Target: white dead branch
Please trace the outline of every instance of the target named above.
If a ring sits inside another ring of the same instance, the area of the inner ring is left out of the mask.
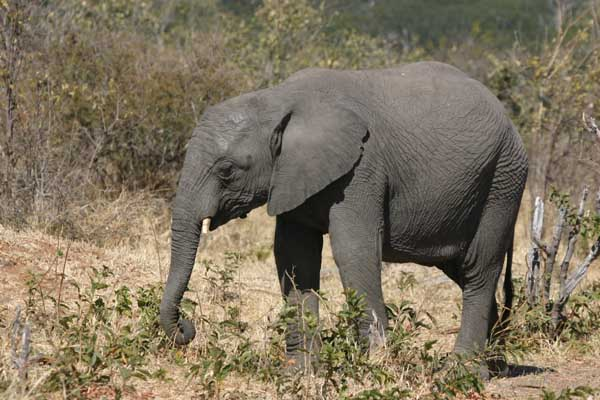
[[[529,266],[526,277],[526,288],[527,300],[530,307],[535,306],[539,301],[539,286],[541,259],[541,249],[539,245],[541,241],[544,213],[544,203],[540,197],[536,197],[535,206],[532,224],[532,246],[528,256],[528,264]]]
[[[15,318],[11,325],[11,358],[14,366],[18,371],[19,379],[23,382],[26,380],[26,376],[29,360],[31,344],[30,337],[31,336],[29,323],[21,324],[21,308],[17,306]],[[19,352],[18,350],[19,344],[21,348]]]
[[[565,319],[564,308],[570,296],[583,279],[588,271],[590,266],[600,255],[600,235],[594,242],[586,257],[569,276],[570,265],[575,252],[577,242],[580,235],[584,219],[590,215],[590,211],[585,211],[585,205],[589,195],[589,188],[585,187],[582,193],[577,211],[570,216],[567,204],[561,204],[549,247],[542,242],[542,233],[544,218],[544,203],[538,196],[536,199],[531,232],[532,242],[528,260],[528,268],[526,282],[526,293],[529,306],[533,307],[542,303],[551,314],[554,334],[560,333],[562,323]],[[566,251],[560,266],[559,289],[556,301],[552,299],[552,283],[553,271],[565,226],[568,230],[568,239]],[[539,277],[540,266],[543,260],[542,252],[546,255],[543,279]],[[600,189],[595,200],[595,211],[600,215]],[[540,285],[542,292],[542,299],[539,295]]]
[[[583,122],[586,129],[592,134],[596,136],[599,141],[600,139],[600,129],[596,123],[596,119],[590,116],[589,116],[584,112],[582,116]]]

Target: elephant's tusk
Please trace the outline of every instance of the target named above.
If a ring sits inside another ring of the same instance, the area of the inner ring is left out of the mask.
[[[201,233],[203,234],[207,234],[209,231],[210,224],[211,222],[211,218],[206,218],[202,220],[202,226]]]

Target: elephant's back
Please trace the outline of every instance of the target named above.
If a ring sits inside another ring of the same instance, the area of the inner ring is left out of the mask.
[[[368,71],[361,84],[363,92],[368,92],[371,98],[371,104],[377,104],[370,114],[378,114],[408,134],[435,136],[439,140],[455,140],[462,137],[475,141],[486,140],[486,136],[497,136],[503,134],[510,122],[507,118],[503,106],[492,92],[481,83],[456,68],[446,64],[435,62],[421,62],[381,71]]]
[[[342,107],[350,109],[359,114],[366,123],[373,140],[392,150],[402,143],[413,146],[416,157],[422,156],[431,159],[440,153],[443,158],[448,151],[453,151],[457,158],[469,159],[491,157],[508,137],[515,133],[502,105],[495,95],[481,83],[454,67],[447,64],[436,62],[420,62],[402,65],[395,68],[352,71],[345,71],[316,68],[300,70],[283,83],[281,87],[306,92],[318,92],[329,97]]]
[[[314,68],[299,71],[283,83],[282,87],[300,92],[318,92],[329,97],[340,106],[354,111],[365,121],[369,131],[371,144],[366,146],[366,151],[382,151],[383,159],[391,160],[387,165],[403,164],[415,178],[435,182],[438,174],[444,180],[453,172],[453,179],[463,179],[483,170],[496,159],[505,141],[519,141],[518,136],[498,99],[482,84],[453,66],[437,62],[418,62],[385,69],[345,71]],[[445,170],[448,158],[452,159],[452,167],[449,172]],[[441,170],[437,175],[435,171],[435,165],[439,165]]]
[[[420,158],[422,162],[444,160],[451,154],[456,161],[457,173],[463,168],[471,170],[476,167],[481,167],[497,155],[504,142],[516,134],[503,106],[493,93],[482,84],[450,65],[433,62],[422,62],[380,71],[364,71],[357,80],[362,96],[357,107],[368,121],[373,139],[386,148],[394,149],[398,146],[408,146],[413,161]]]
[[[420,62],[408,63],[389,68],[364,70],[354,71],[359,74],[363,74],[372,76],[371,79],[377,79],[380,77],[394,77],[403,78],[408,77],[412,79],[423,78],[430,76],[444,76],[460,78],[469,78],[469,76],[459,69],[449,64],[433,61],[422,61]]]

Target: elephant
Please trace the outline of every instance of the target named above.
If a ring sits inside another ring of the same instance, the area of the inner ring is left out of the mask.
[[[200,236],[267,203],[267,213],[275,218],[274,258],[284,300],[318,316],[318,296],[323,236],[329,234],[333,256],[344,287],[363,297],[367,309],[359,323],[360,334],[367,339],[375,320],[379,331],[384,333],[388,323],[381,285],[382,262],[403,263],[411,262],[439,268],[462,289],[462,320],[453,351],[459,354],[483,352],[490,340],[495,326],[506,318],[500,318],[495,293],[506,258],[505,305],[509,310],[512,303],[511,267],[515,224],[528,172],[527,155],[518,132],[506,114],[502,103],[482,84],[451,65],[435,62],[417,62],[386,69],[368,70],[334,70],[315,68],[300,70],[278,85],[244,94],[207,108],[194,130],[188,146],[172,209],[171,264],[160,308],[160,324],[176,345],[187,345],[195,336],[194,324],[180,317],[179,306],[194,266]],[[289,323],[285,341],[289,364],[300,363],[315,344],[300,331],[297,319]]]

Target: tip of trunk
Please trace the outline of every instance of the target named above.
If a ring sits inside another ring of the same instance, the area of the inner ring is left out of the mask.
[[[192,322],[188,320],[180,318],[177,310],[174,314],[168,311],[163,311],[161,308],[161,313],[160,322],[168,337],[178,346],[184,346],[190,343],[194,338],[196,334],[196,330]]]

